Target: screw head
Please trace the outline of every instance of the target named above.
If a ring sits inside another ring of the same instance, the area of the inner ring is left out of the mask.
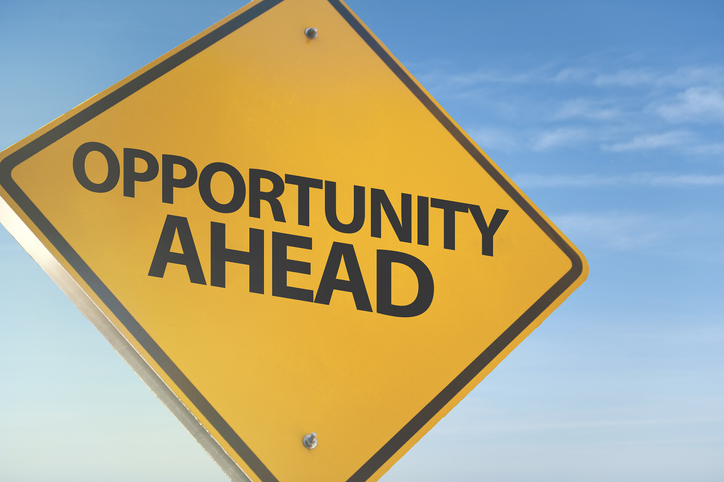
[[[317,446],[318,442],[317,437],[315,432],[310,433],[312,434],[308,434],[304,436],[302,441],[305,448],[309,449],[310,450],[314,449]]]
[[[319,29],[310,27],[311,28],[306,28],[304,32],[306,36],[310,39],[314,39],[317,38],[318,34],[318,30]]]

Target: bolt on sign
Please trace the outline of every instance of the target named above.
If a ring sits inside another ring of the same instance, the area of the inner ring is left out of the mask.
[[[0,158],[1,211],[3,223],[63,289],[234,481],[376,481],[584,280],[588,270],[583,256],[454,122],[343,2],[336,0],[257,0],[3,152]]]

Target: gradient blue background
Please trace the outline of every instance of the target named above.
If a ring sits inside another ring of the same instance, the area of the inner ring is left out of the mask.
[[[586,255],[590,265],[590,279],[382,479],[386,482],[417,481],[715,481],[724,480],[724,156],[724,1],[472,1],[348,0],[351,7],[452,116]],[[222,472],[8,233],[0,228],[0,481],[225,481]],[[236,10],[243,1],[78,1],[0,0],[0,147],[4,149]]]

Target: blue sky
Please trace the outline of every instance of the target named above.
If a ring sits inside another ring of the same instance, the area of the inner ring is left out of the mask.
[[[525,1],[489,2],[470,1],[348,0],[348,4],[451,115],[585,254],[590,265],[589,280],[381,480],[388,481],[545,481],[721,481],[724,473],[724,250],[724,3],[713,1]],[[0,479],[11,481],[228,480],[207,455],[4,229],[0,231]],[[0,6],[0,149],[13,144],[243,5],[234,1],[129,1],[121,2],[4,0]]]

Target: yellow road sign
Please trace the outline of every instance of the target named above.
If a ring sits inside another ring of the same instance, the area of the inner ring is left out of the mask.
[[[583,256],[471,140],[340,0],[257,0],[2,153],[0,167],[3,223],[62,287],[233,479],[261,481],[376,481],[585,279],[588,270]]]

